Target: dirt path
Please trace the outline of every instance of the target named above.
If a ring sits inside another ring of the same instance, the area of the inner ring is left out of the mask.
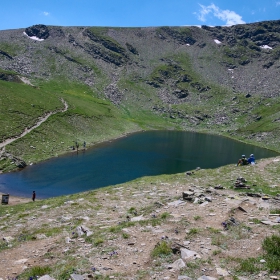
[[[13,142],[23,137],[33,130],[38,127],[44,122],[51,116],[59,112],[64,112],[68,110],[68,105],[64,99],[61,99],[64,105],[64,108],[61,110],[51,112],[42,117],[40,117],[38,121],[35,125],[28,129],[29,128],[25,128],[25,131],[18,136],[17,136],[13,138],[6,139],[4,142],[0,143],[0,149]]]

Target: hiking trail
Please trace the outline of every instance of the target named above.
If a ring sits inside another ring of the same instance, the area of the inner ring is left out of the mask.
[[[44,122],[51,116],[57,113],[59,113],[64,112],[68,110],[68,106],[67,102],[63,99],[61,98],[62,103],[64,104],[64,108],[62,110],[58,110],[50,112],[44,116],[39,117],[39,119],[37,123],[33,126],[29,128],[25,128],[24,132],[23,132],[18,136],[11,138],[9,138],[4,141],[0,143],[0,149],[4,148],[7,145],[23,137],[33,130],[38,127]]]

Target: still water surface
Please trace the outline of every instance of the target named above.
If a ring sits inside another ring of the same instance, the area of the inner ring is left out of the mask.
[[[150,131],[148,132],[136,133],[123,138],[97,145],[90,149],[73,153],[46,161],[26,168],[19,172],[14,172],[0,175],[0,192],[4,192],[25,197],[31,197],[32,191],[35,190],[38,198],[47,198],[66,194],[70,194],[125,182],[140,177],[153,175],[178,173],[194,169],[197,167],[206,168],[213,168],[228,164],[235,163],[242,154],[248,156],[252,153],[255,154],[256,160],[261,158],[272,157],[279,155],[278,153],[222,137],[211,135],[178,131]]]

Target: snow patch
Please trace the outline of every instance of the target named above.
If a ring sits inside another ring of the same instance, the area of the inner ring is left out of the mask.
[[[221,41],[220,41],[216,39],[214,39],[214,42],[217,44],[221,44]]]
[[[30,38],[30,39],[38,41],[44,41],[44,39],[41,39],[35,36],[29,36],[25,33],[27,32],[23,32],[23,34]]]
[[[265,49],[271,49],[273,48],[267,45],[263,45],[261,46],[260,47],[260,48]]]
[[[186,44],[186,46],[190,46],[190,44]]]

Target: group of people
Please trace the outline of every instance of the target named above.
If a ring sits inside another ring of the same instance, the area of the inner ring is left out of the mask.
[[[249,158],[247,159],[245,155],[242,155],[242,158],[238,160],[237,165],[237,166],[246,165],[250,165],[248,164],[254,165],[255,163],[255,159],[254,154],[251,154]]]

